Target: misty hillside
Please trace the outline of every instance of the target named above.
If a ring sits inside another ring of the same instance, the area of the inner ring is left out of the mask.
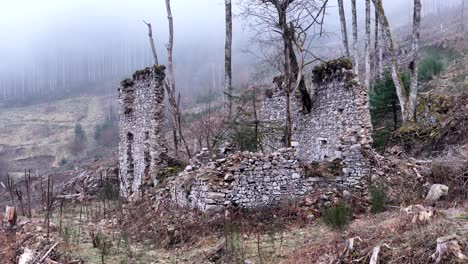
[[[279,263],[384,264],[468,263],[468,0],[213,0],[115,1],[105,0],[37,1],[27,0],[3,3],[0,9],[0,33],[6,40],[0,43],[0,208],[2,223],[0,231],[0,264],[163,263],[275,264]]]

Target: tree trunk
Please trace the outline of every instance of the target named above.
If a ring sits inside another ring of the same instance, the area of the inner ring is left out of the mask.
[[[375,10],[375,14],[374,35],[374,66],[374,71],[373,75],[374,79],[380,78],[379,73],[380,58],[379,53],[379,28],[380,30],[378,16],[377,10]]]
[[[371,17],[370,6],[370,0],[366,0],[366,24],[365,28],[366,32],[365,47],[365,84],[367,88],[369,97],[370,89],[371,74],[370,65],[370,54],[371,38],[370,34],[371,30],[371,20],[370,15]],[[369,104],[369,99],[368,102]]]
[[[179,157],[179,152],[178,141],[179,141],[177,133],[181,131],[180,126],[178,123],[178,115],[180,114],[176,100],[175,93],[176,89],[173,62],[173,49],[174,37],[173,20],[171,8],[170,4],[170,0],[166,0],[166,6],[169,28],[169,41],[167,45],[168,57],[168,68],[169,76],[168,80],[166,87],[169,96],[169,100],[172,110],[171,110],[173,126],[174,149],[176,158]]]
[[[353,55],[354,71],[357,76],[359,76],[359,62],[358,43],[358,37],[357,20],[356,1],[357,0],[351,0],[352,6],[352,14],[353,34]]]
[[[286,10],[278,9],[279,25],[282,31],[283,35],[284,69],[284,83],[283,83],[286,94],[286,123],[287,128],[286,139],[287,147],[291,147],[292,129],[292,123],[290,101],[290,95],[292,87],[292,80],[291,57],[291,51],[292,49],[290,39],[288,39],[289,33],[288,26],[286,20]]]
[[[286,139],[287,147],[291,147],[292,137],[292,123],[291,108],[291,104],[290,93],[288,90],[286,93],[286,106],[287,120],[287,124]]]
[[[382,77],[384,73],[384,56],[385,46],[384,41],[385,43],[384,36],[384,32],[383,27],[381,23],[381,21],[379,17],[377,8],[375,8],[376,15],[376,19],[378,22],[379,27],[378,30],[378,70],[379,78],[383,78]]]
[[[406,117],[404,117],[405,121],[416,122],[416,112],[417,100],[418,86],[419,52],[420,33],[421,15],[421,0],[414,0],[413,26],[413,36],[411,56],[412,56],[412,60],[409,65],[410,74],[411,78],[411,82],[409,96],[407,103]]]
[[[226,32],[225,55],[225,90],[228,95],[229,109],[229,117],[233,116],[232,115],[232,5],[231,0],[225,0],[226,18]]]
[[[338,0],[339,13],[341,26],[342,38],[343,46],[345,50],[345,53],[348,58],[350,58],[350,54],[348,42],[347,31],[346,20],[344,8],[343,0]]]

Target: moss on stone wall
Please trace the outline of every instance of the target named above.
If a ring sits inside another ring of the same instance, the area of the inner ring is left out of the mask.
[[[140,70],[136,71],[133,75],[133,79],[137,79],[148,75],[152,73],[154,73],[156,78],[164,79],[165,77],[165,71],[166,67],[163,65],[153,65],[155,66],[145,68],[145,69]]]
[[[314,68],[312,72],[314,81],[317,84],[322,84],[332,79],[335,79],[337,75],[343,75],[344,79],[348,82],[352,81],[354,78],[354,74],[350,71],[353,67],[351,60],[348,58],[343,57],[338,59],[329,61],[318,66]]]
[[[134,83],[133,79],[129,78],[127,78],[121,82],[121,85],[124,89],[130,87],[134,85]]]

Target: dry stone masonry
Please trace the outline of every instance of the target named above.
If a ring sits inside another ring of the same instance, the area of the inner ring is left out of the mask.
[[[372,141],[371,136],[372,128],[369,111],[367,107],[367,91],[357,80],[352,70],[352,64],[348,59],[343,58],[319,65],[313,71],[314,91],[312,95],[313,106],[309,114],[301,111],[301,101],[295,97],[291,100],[293,118],[293,141],[297,146],[299,158],[306,163],[338,160],[343,162],[343,175],[349,185],[359,184],[361,178],[369,174],[369,162],[366,154],[371,148]],[[284,133],[286,125],[286,103],[284,93],[280,86],[275,89],[266,91],[261,117],[267,124],[266,146],[270,151],[284,145]]]
[[[284,134],[286,122],[284,91],[279,87],[275,90],[267,90],[261,115],[268,125],[265,145],[270,154],[244,152],[232,154],[225,158],[204,162],[209,154],[205,151],[196,156],[184,172],[170,182],[172,199],[181,205],[204,210],[219,210],[228,206],[253,207],[265,206],[300,197],[307,193],[322,188],[333,188],[338,190],[363,189],[370,171],[370,163],[367,154],[371,152],[371,134],[372,128],[367,103],[367,93],[365,88],[359,84],[352,71],[351,62],[347,59],[340,59],[323,64],[313,70],[315,89],[312,97],[313,103],[310,113],[303,113],[299,99],[295,98],[292,100],[294,148],[279,148],[284,145]]]
[[[190,166],[171,182],[172,190],[171,189],[172,199],[181,205],[188,206],[204,211],[213,210],[220,210],[227,206],[237,206],[249,208],[271,205],[298,198],[315,188],[338,185],[337,178],[331,179],[307,175],[306,170],[297,157],[297,149],[291,148],[283,148],[272,154],[245,152],[232,154],[225,158],[214,160],[204,163],[199,161],[199,156],[204,156],[203,152],[193,159]]]
[[[119,148],[119,173],[121,189],[121,195],[124,197],[130,197],[131,195],[140,191],[143,182],[153,182],[157,183],[157,176],[161,167],[164,166],[165,158],[167,154],[165,139],[162,129],[165,118],[164,93],[163,81],[165,77],[165,66],[154,66],[135,73],[132,79],[127,79],[121,82],[121,86],[119,89],[119,135],[120,139]]]

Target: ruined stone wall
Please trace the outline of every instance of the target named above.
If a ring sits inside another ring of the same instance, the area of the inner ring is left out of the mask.
[[[164,92],[163,81],[165,77],[164,70],[165,66],[155,66],[137,72],[133,75],[133,79],[127,79],[121,82],[121,86],[119,90],[119,173],[122,196],[127,197],[139,191],[143,182],[148,181],[157,180],[158,169],[164,165],[164,157],[167,153],[166,143],[162,129],[165,118],[164,103]]]
[[[228,206],[235,206],[247,208],[259,207],[278,204],[282,202],[302,197],[307,193],[321,188],[330,187],[338,189],[349,189],[343,181],[343,177],[337,176],[325,177],[317,173],[310,173],[301,163],[296,148],[281,149],[274,153],[268,154],[245,152],[232,154],[227,157],[205,163],[195,158],[187,168],[170,182],[172,200],[183,206],[187,206],[204,211],[213,210],[221,210]],[[361,182],[360,189],[365,185]],[[202,152],[199,156],[204,156]]]
[[[357,184],[361,178],[369,173],[369,162],[365,156],[366,150],[371,149],[371,136],[372,126],[370,120],[370,114],[367,107],[367,92],[364,86],[360,85],[352,72],[351,63],[346,59],[340,59],[320,65],[313,70],[314,86],[314,91],[312,95],[313,103],[310,113],[304,113],[299,99],[292,96],[293,130],[292,139],[297,146],[299,158],[305,162],[343,160],[343,173],[349,185]],[[265,146],[268,152],[284,145],[284,132],[286,125],[286,103],[284,93],[279,87],[274,90],[270,90],[264,101],[261,116],[262,120],[266,123],[269,128],[265,137]]]

